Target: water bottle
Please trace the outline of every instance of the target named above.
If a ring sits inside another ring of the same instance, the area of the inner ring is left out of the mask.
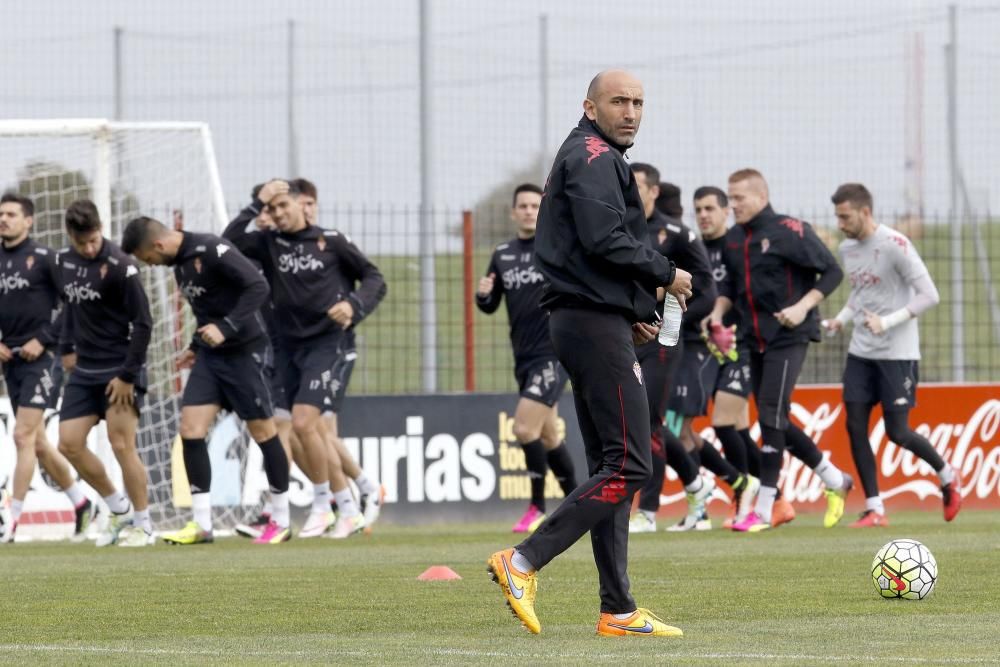
[[[671,294],[667,293],[664,301],[662,322],[658,336],[658,341],[661,345],[671,347],[677,345],[679,338],[679,334],[682,321],[683,312],[677,299]]]

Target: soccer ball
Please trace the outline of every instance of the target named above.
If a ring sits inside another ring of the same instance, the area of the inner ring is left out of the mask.
[[[877,553],[873,561],[871,571],[874,587],[882,597],[920,600],[929,596],[933,590],[937,577],[937,563],[930,550],[920,542],[910,539],[895,539],[884,545]]]

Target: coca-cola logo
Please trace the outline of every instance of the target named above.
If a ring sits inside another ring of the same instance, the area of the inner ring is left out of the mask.
[[[1000,501],[1000,399],[986,399],[969,405],[965,421],[937,421],[911,417],[911,427],[926,438],[945,461],[961,474],[963,482],[962,494],[966,499]],[[910,497],[917,500],[941,497],[940,480],[931,466],[911,452],[900,447],[887,438],[883,419],[879,416],[873,423],[869,433],[869,442],[874,453],[879,477],[881,496],[885,499]],[[838,402],[824,401],[809,406],[793,401],[790,412],[792,417],[817,444],[828,458],[832,450],[838,450],[836,464],[842,469],[853,474],[854,466],[850,456],[842,404]],[[786,451],[785,463],[779,484],[785,497],[793,503],[820,503],[823,499],[823,484],[814,472]],[[700,432],[707,445],[715,441],[714,430],[707,426]],[[684,496],[682,489],[678,495],[661,496],[661,500],[683,502]],[[756,441],[759,437],[759,426],[755,423],[750,432]],[[720,492],[714,497],[727,501]]]

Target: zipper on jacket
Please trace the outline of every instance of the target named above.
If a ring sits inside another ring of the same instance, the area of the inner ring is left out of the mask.
[[[747,297],[749,306],[755,335],[758,342],[758,347],[760,352],[764,352],[764,347],[760,332],[757,314],[753,301],[751,285],[751,277],[749,251],[749,244],[752,238],[752,231],[747,229],[744,245],[744,265],[745,285],[747,292]]]

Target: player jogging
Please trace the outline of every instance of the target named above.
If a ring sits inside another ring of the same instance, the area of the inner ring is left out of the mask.
[[[96,505],[86,498],[80,486],[73,478],[68,462],[47,440],[44,425],[44,410],[56,407],[62,382],[62,372],[57,347],[61,324],[53,318],[59,306],[59,291],[56,280],[54,251],[35,242],[29,235],[33,224],[34,204],[29,198],[7,193],[0,198],[0,358],[10,402],[15,414],[14,440],[17,456],[13,474],[10,514],[3,527],[0,542],[13,542],[37,461],[67,495],[75,509],[74,537],[82,537],[96,514]]]
[[[917,318],[940,301],[938,292],[927,269],[912,243],[902,234],[876,222],[873,217],[873,197],[865,186],[857,182],[840,185],[832,197],[839,228],[846,237],[839,249],[851,289],[846,305],[835,318],[823,322],[831,332],[841,331],[848,322],[854,324],[843,379],[843,397],[852,455],[866,496],[866,510],[850,527],[873,527],[888,526],[884,504],[879,493],[876,465],[868,435],[868,423],[874,404],[881,403],[886,434],[891,441],[908,450],[929,464],[939,477],[946,521],[954,520],[962,504],[961,478],[925,438],[908,427],[908,415],[915,402],[920,354]]]
[[[111,512],[108,528],[97,540],[97,546],[116,544],[133,548],[155,543],[148,507],[146,470],[136,448],[136,433],[146,385],[144,364],[151,333],[151,314],[137,265],[120,248],[101,235],[101,221],[95,204],[89,200],[76,200],[65,210],[65,226],[71,245],[57,254],[57,275],[65,304],[61,337],[64,369],[71,371],[60,408],[59,449],[84,480],[103,497]],[[127,496],[116,490],[99,458],[87,448],[87,435],[102,418],[106,421],[108,441],[121,468]]]
[[[759,171],[744,168],[729,177],[729,198],[737,224],[727,232],[724,259],[728,273],[710,320],[714,328],[722,327],[722,318],[735,303],[750,346],[751,379],[762,433],[761,486],[753,509],[742,522],[732,524],[735,531],[756,532],[770,528],[785,446],[817,473],[825,485],[828,505],[823,525],[833,528],[843,516],[845,499],[854,482],[823,455],[807,435],[789,420],[790,400],[810,342],[819,338],[817,305],[839,285],[843,275],[836,261],[808,223],[775,213],[769,203],[768,185]]]
[[[229,242],[215,235],[170,230],[154,219],[144,216],[131,220],[124,231],[121,249],[148,264],[173,266],[177,286],[196,316],[197,328],[193,341],[177,362],[177,368],[192,368],[183,393],[180,427],[185,468],[192,496],[193,519],[183,529],[162,536],[165,542],[181,546],[214,541],[210,492],[212,473],[206,438],[221,408],[232,411],[245,421],[250,434],[260,447],[274,510],[269,524],[254,542],[262,544],[274,544],[286,541],[291,537],[288,505],[289,461],[277,435],[267,375],[273,362],[259,308],[268,300],[268,285],[250,261]]]
[[[271,285],[281,344],[277,367],[281,369],[292,413],[293,429],[301,442],[314,492],[312,509],[299,537],[317,537],[324,534],[333,522],[330,502],[335,499],[341,513],[330,537],[344,538],[364,528],[364,518],[345,478],[330,480],[328,445],[320,414],[327,408],[335,409],[334,401],[352,362],[345,353],[353,343],[350,329],[372,312],[387,290],[381,273],[345,235],[306,223],[296,186],[280,179],[265,184],[259,192],[261,206],[266,204],[277,229],[266,231],[248,231],[245,226],[252,218],[241,213],[227,228],[223,236],[233,241],[247,256],[260,262]]]
[[[558,402],[566,382],[565,373],[557,359],[548,333],[548,313],[538,305],[543,292],[544,279],[534,266],[535,228],[543,191],[534,184],[521,184],[514,190],[511,217],[517,227],[517,237],[495,248],[485,276],[480,280],[476,296],[476,306],[486,314],[495,312],[505,297],[520,397],[514,415],[513,431],[524,452],[526,468],[530,479],[531,497],[527,510],[513,528],[514,533],[533,532],[546,516],[544,487],[549,467],[567,496],[576,486],[573,464],[567,448],[558,435]]]

